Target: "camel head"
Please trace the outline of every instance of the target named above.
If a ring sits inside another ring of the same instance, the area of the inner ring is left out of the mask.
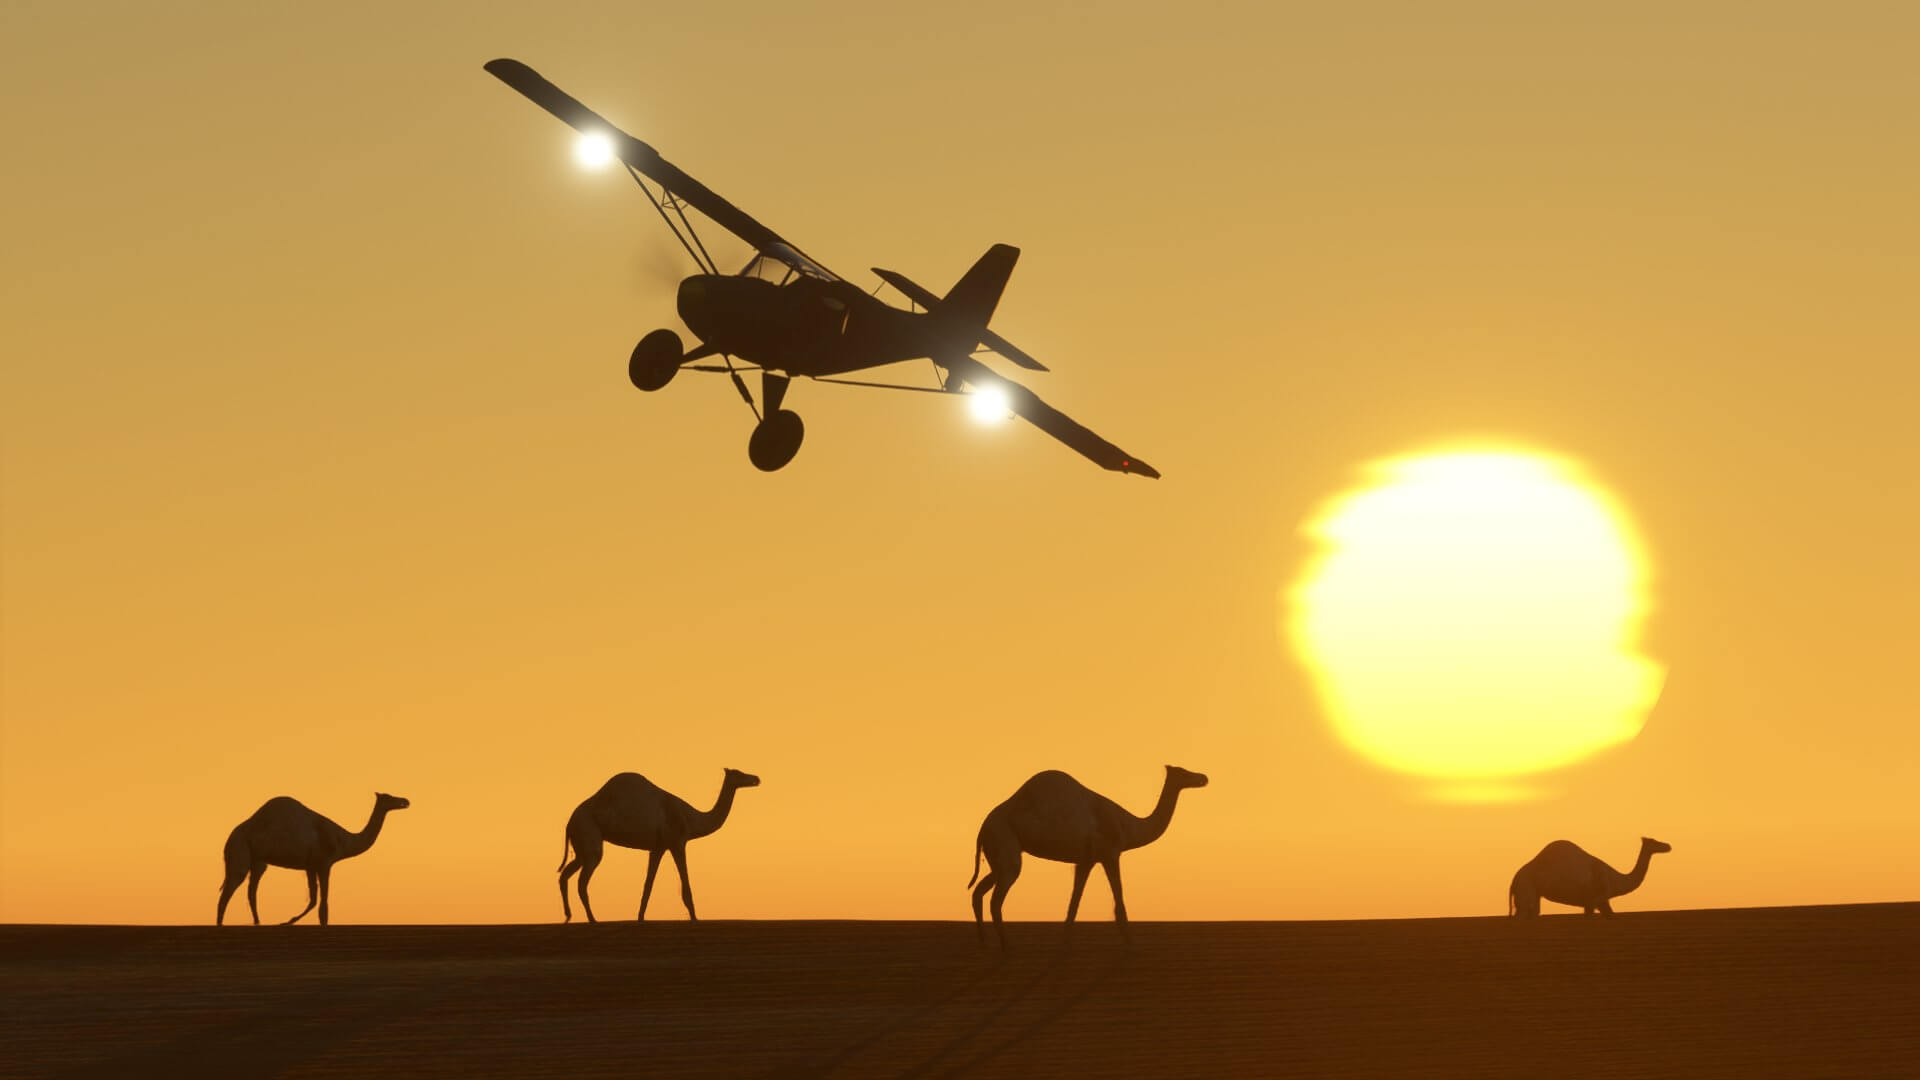
[[[1205,774],[1193,772],[1173,765],[1166,765],[1168,786],[1180,789],[1206,787],[1209,781]]]
[[[1642,849],[1651,853],[1666,853],[1672,850],[1671,845],[1648,837],[1642,837]]]
[[[403,797],[376,792],[376,812],[405,809],[410,806],[410,800]]]
[[[759,786],[761,782],[760,777],[732,768],[726,768],[724,771],[726,783],[731,787],[740,788]]]

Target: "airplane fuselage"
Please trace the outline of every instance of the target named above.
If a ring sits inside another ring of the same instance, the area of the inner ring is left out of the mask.
[[[708,347],[762,367],[796,376],[835,375],[932,355],[942,342],[939,324],[930,315],[893,308],[847,282],[798,277],[782,285],[750,276],[703,274],[685,278],[678,287],[677,308],[683,323]],[[969,353],[975,343],[963,343],[962,350]]]

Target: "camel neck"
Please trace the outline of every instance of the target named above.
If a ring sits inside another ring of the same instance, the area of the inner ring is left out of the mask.
[[[1653,852],[1650,848],[1643,846],[1631,871],[1627,874],[1613,873],[1615,887],[1611,894],[1616,896],[1631,892],[1642,884],[1650,866],[1650,862]]]
[[[1620,875],[1620,892],[1634,892],[1647,877],[1647,867],[1653,866],[1653,847],[1641,846],[1639,859],[1634,859],[1634,870]]]
[[[389,811],[377,803],[367,823],[358,833],[350,834],[341,857],[348,857],[362,853],[371,847],[377,838]]]
[[[1140,847],[1157,840],[1166,830],[1170,823],[1178,796],[1179,791],[1170,778],[1164,785],[1154,809],[1148,816],[1143,818],[1135,817],[1129,822],[1124,847],[1129,848]]]
[[[706,836],[718,830],[726,821],[730,813],[736,789],[730,780],[723,782],[721,790],[712,808],[706,812],[696,814],[695,820],[691,822],[690,839]]]

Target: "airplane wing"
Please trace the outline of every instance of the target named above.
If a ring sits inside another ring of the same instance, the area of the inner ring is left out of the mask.
[[[946,368],[952,376],[978,386],[995,386],[1005,393],[1012,411],[1047,434],[1108,470],[1137,474],[1156,479],[1162,475],[1151,466],[1127,453],[1047,404],[1025,387],[1004,378],[969,356],[935,357],[935,362]]]
[[[832,279],[838,277],[769,228],[669,162],[648,144],[625,133],[521,62],[503,57],[484,64],[484,69],[545,110],[582,133],[603,135],[610,139],[621,160],[762,253],[787,262],[795,254]]]

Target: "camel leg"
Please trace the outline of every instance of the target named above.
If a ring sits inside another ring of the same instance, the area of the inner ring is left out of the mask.
[[[317,872],[319,884],[319,905],[318,916],[320,925],[325,926],[329,924],[329,909],[331,865],[327,865],[320,868]]]
[[[317,894],[317,875],[310,869],[307,873],[307,882],[309,890],[309,904],[298,914],[286,921],[285,925],[294,925],[306,914],[314,908]]]
[[[581,866],[579,859],[574,859],[565,863],[560,872],[558,881],[560,896],[563,908],[563,922],[571,922],[571,913],[568,895],[568,884],[571,877]]]
[[[984,945],[984,916],[983,907],[985,895],[993,885],[996,879],[994,874],[990,871],[979,880],[972,893],[971,898],[972,909],[976,920],[977,936]]]
[[[1101,864],[1109,882],[1114,902],[1114,917],[1125,935],[1130,935],[1118,860],[1118,855],[1103,858]]]
[[[1006,895],[1019,876],[1022,868],[1022,856],[1016,849],[1002,866],[995,866],[991,876],[994,880],[990,908],[999,942],[1003,951],[1006,946],[1003,918],[1003,906]]]
[[[1093,866],[1092,862],[1075,863],[1073,887],[1069,905],[1067,910],[1066,923],[1071,925],[1075,920],[1085,886]]]
[[[258,886],[265,869],[265,864],[257,864],[249,868],[247,895],[253,924],[257,926],[260,922],[257,907],[257,894]]]
[[[648,866],[643,887],[643,894],[638,915],[638,920],[643,921],[650,900],[650,896],[661,861],[665,853],[661,850],[651,850],[649,854]]]
[[[222,884],[216,914],[216,926],[223,925],[225,911],[231,898],[247,875],[247,868],[241,867],[228,867]]]
[[[697,921],[694,900],[685,859],[685,845],[676,845],[670,851],[681,881],[681,895],[690,921]]]
[[[1598,902],[1596,906],[1598,911],[1601,915],[1610,917],[1614,914],[1608,898],[1602,897]]]
[[[575,837],[576,864],[579,868],[576,889],[584,912],[589,923],[597,922],[591,908],[588,887],[590,880],[604,856],[604,845],[597,835],[591,838]],[[584,846],[579,842],[583,839],[588,839]]]
[[[1540,915],[1540,897],[1533,889],[1531,883],[1517,876],[1510,890],[1510,906],[1513,916],[1520,918],[1532,918]]]

